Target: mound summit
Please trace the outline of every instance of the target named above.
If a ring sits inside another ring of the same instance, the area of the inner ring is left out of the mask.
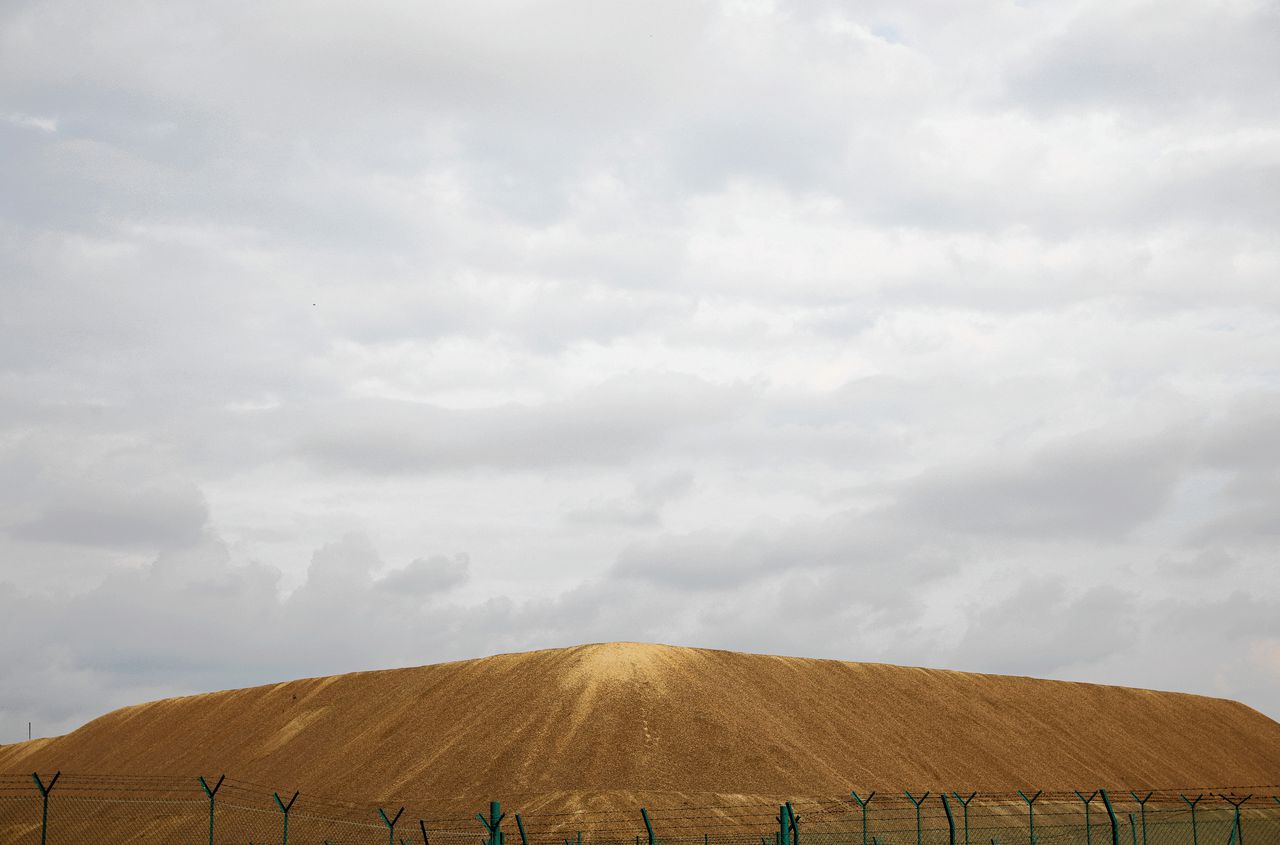
[[[279,783],[320,794],[360,797],[427,795],[475,798],[601,793],[838,796],[856,789],[953,788],[984,790],[1261,784],[1280,782],[1280,724],[1237,702],[1200,696],[1080,683],[632,643],[608,643],[512,654],[405,669],[363,672],[161,700],[115,710],[62,737],[0,747],[0,771],[165,774],[227,773],[262,783]]]

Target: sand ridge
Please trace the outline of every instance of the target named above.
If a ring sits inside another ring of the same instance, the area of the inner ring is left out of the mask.
[[[853,789],[1047,789],[1280,783],[1280,724],[1239,703],[1202,696],[981,674],[631,643],[606,643],[296,681],[157,701],[114,710],[64,737],[0,747],[0,772],[53,771],[190,775],[218,773],[330,795],[371,800],[383,796],[528,796],[577,793],[839,796]]]

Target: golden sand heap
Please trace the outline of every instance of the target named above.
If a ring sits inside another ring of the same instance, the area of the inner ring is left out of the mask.
[[[373,799],[385,795],[475,799],[502,798],[545,804],[606,795],[640,802],[647,795],[847,796],[850,789],[1064,790],[1078,788],[1277,783],[1280,779],[1280,724],[1241,704],[1221,699],[1108,686],[643,644],[612,643],[507,655],[406,669],[358,673],[157,701],[116,710],[61,738],[0,747],[0,772],[55,771],[114,773],[219,774],[321,794]]]

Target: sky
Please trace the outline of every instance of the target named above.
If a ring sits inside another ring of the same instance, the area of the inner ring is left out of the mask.
[[[601,641],[630,640],[1122,684],[1231,697],[1280,719],[1280,49],[1280,4],[1261,0],[804,2],[249,2],[9,0],[0,6],[0,743],[63,732],[115,707],[154,698],[320,675]]]

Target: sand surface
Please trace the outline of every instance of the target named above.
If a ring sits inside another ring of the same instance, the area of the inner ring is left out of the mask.
[[[507,655],[414,668],[358,673],[156,701],[116,710],[58,738],[0,747],[0,772],[63,771],[82,773],[228,774],[248,781],[361,800],[428,796],[440,801],[501,799],[551,807],[593,794],[611,801],[661,795],[846,796],[850,790],[952,789],[983,790],[1224,786],[1280,783],[1280,725],[1241,703],[1207,697],[1088,684],[642,644],[612,643]]]

